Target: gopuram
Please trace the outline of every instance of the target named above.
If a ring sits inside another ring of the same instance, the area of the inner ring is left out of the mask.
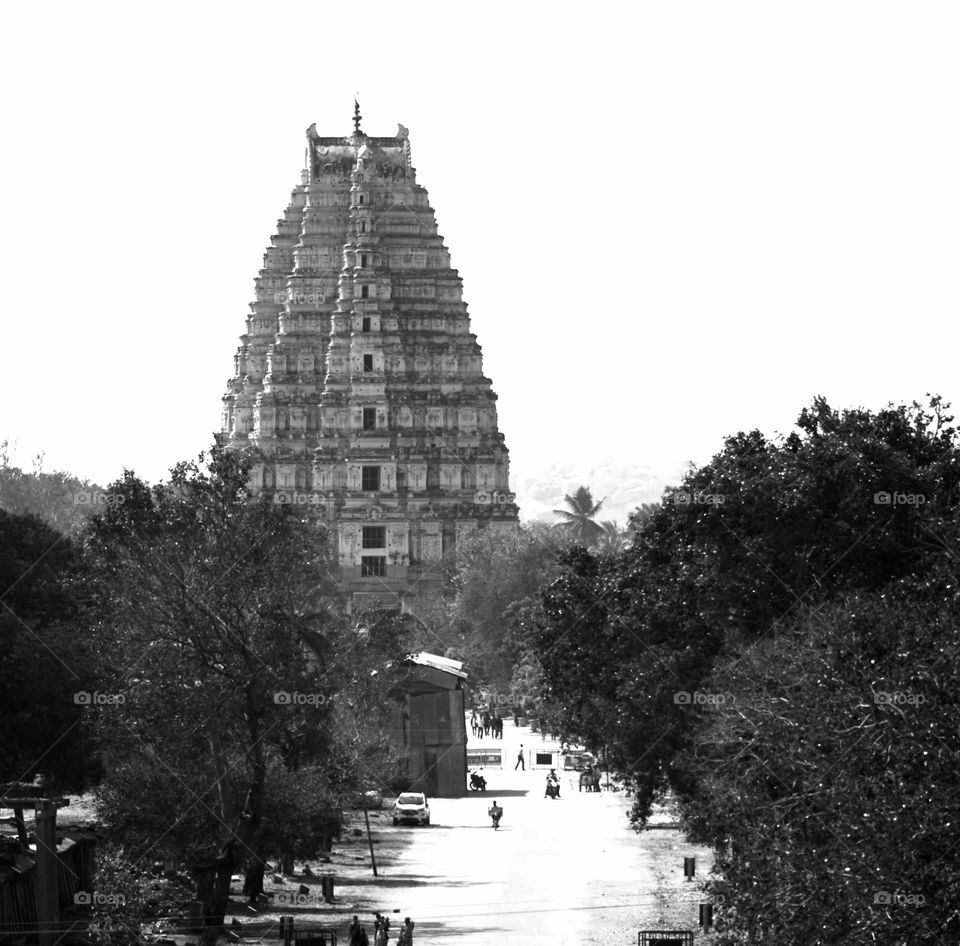
[[[320,137],[313,125],[308,129],[305,168],[264,257],[224,402],[222,444],[250,452],[253,488],[279,502],[297,504],[326,524],[337,548],[341,582],[353,608],[386,607],[412,611],[441,592],[443,569],[458,541],[477,528],[513,529],[519,514],[508,484],[508,452],[497,424],[496,395],[482,369],[482,357],[462,296],[462,283],[439,233],[426,189],[417,183],[407,128],[400,126],[395,137],[368,137],[361,129],[360,107],[355,107],[353,133],[346,137]]]

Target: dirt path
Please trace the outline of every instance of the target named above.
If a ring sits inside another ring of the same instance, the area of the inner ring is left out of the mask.
[[[630,801],[621,793],[581,794],[572,775],[564,774],[560,800],[543,799],[545,770],[513,772],[512,765],[520,740],[528,749],[552,745],[508,725],[504,747],[507,767],[485,769],[490,790],[458,799],[432,799],[432,825],[428,828],[391,826],[388,810],[373,819],[380,878],[371,877],[365,837],[354,837],[334,854],[332,868],[337,875],[337,904],[315,910],[290,909],[298,928],[327,924],[343,932],[353,912],[369,923],[373,909],[391,916],[392,942],[405,915],[416,920],[416,946],[455,942],[467,946],[522,943],[526,946],[593,946],[636,943],[638,929],[696,929],[699,898],[695,885],[683,880],[683,856],[695,856],[700,877],[709,867],[709,852],[684,843],[676,829],[631,832],[625,814]],[[495,797],[505,810],[501,830],[493,832],[486,810]],[[362,815],[354,813],[354,825],[362,825]],[[284,888],[295,892],[296,882]]]

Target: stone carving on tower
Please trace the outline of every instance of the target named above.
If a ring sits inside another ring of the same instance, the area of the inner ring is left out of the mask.
[[[359,107],[355,105],[354,132],[347,137],[321,137],[313,124],[307,131],[305,170],[266,252],[226,395],[220,442],[251,454],[253,487],[280,502],[296,503],[327,523],[338,553],[341,581],[354,606],[402,607],[411,611],[441,591],[443,567],[458,541],[478,528],[514,529],[519,513],[509,489],[509,457],[497,420],[496,396],[482,369],[482,357],[462,296],[462,281],[451,263],[425,189],[416,182],[408,130],[399,124],[396,137],[369,137],[361,131]]]

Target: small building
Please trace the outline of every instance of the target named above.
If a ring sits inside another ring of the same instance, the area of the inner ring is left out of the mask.
[[[466,792],[467,765],[466,757],[465,690],[467,675],[461,662],[425,652],[408,656],[402,663],[405,672],[392,691],[396,701],[395,731],[401,736],[406,775],[410,781],[410,788],[434,797],[462,797]]]

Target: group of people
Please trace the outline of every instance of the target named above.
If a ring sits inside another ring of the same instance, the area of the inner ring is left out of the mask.
[[[503,738],[503,720],[487,710],[483,710],[480,714],[474,709],[472,712],[470,722],[472,734],[476,737],[493,735],[494,738]]]
[[[373,946],[387,946],[390,927],[390,921],[388,917],[376,912],[374,922],[374,939]],[[365,928],[355,914],[349,927],[349,946],[370,946],[369,938]],[[410,917],[406,917],[398,935],[396,946],[413,946],[413,933],[415,924]]]
[[[588,792],[594,792],[599,793],[601,790],[601,774],[599,768],[594,768],[591,763],[587,763],[581,775],[581,786]]]

